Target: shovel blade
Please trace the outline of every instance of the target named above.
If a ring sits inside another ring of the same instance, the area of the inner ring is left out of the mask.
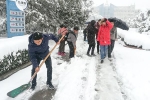
[[[14,98],[26,90],[29,89],[30,85],[30,83],[22,85],[21,86],[15,89],[10,91],[10,92],[7,93],[7,97],[8,96],[12,98]]]

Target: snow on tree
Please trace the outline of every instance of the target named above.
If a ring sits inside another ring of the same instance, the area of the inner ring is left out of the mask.
[[[28,3],[28,9],[26,11],[26,26],[27,30],[37,30],[42,31],[43,29],[47,29],[52,28],[55,33],[57,27],[61,24],[65,24],[69,27],[72,27],[76,25],[79,26],[83,25],[88,16],[88,13],[85,12],[88,10],[84,8],[89,8],[87,7],[91,6],[89,0],[54,0],[29,0]]]
[[[150,10],[146,10],[148,11],[141,11],[134,19],[130,19],[128,22],[129,26],[133,28],[138,28],[138,30],[140,33],[145,32],[150,32]]]

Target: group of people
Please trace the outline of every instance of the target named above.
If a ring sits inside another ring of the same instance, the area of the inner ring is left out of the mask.
[[[95,42],[97,41],[97,53],[100,54],[101,62],[102,63],[103,63],[106,56],[108,55],[108,59],[112,60],[111,59],[111,55],[114,47],[115,41],[117,38],[117,29],[114,25],[114,22],[105,18],[101,19],[99,19],[97,23],[95,20],[92,20],[83,31],[84,35],[84,41],[86,41],[86,36],[87,38],[87,39],[89,46],[87,51],[87,55],[90,56],[95,56],[94,52],[95,48],[95,44],[96,44]]]
[[[29,36],[29,40],[28,49],[29,57],[33,67],[32,68],[31,75],[32,77],[34,73],[39,71],[40,69],[39,65],[41,61],[42,60],[48,55],[49,51],[49,44],[48,46],[49,40],[54,40],[59,46],[58,55],[64,56],[65,54],[65,41],[67,41],[70,50],[69,53],[69,58],[73,58],[75,54],[76,48],[76,42],[77,40],[79,27],[74,27],[73,30],[68,30],[66,26],[62,24],[59,29],[58,32],[58,36],[56,36],[53,34],[43,34],[39,32],[35,32]],[[97,22],[94,20],[91,21],[86,28],[83,33],[84,33],[84,39],[86,42],[86,36],[88,41],[89,46],[87,51],[87,55],[90,56],[96,56],[94,52],[95,48],[95,43],[97,40],[97,53],[100,54],[101,59],[101,63],[103,63],[106,56],[107,54],[109,59],[110,57],[111,59],[111,54],[114,47],[114,45],[117,35],[117,30],[115,26],[114,27],[114,22],[111,22],[105,18],[98,20],[98,22]],[[47,81],[46,83],[50,89],[54,89],[54,87],[51,81],[52,79],[52,65],[51,56],[49,56],[45,61],[46,66],[47,70]],[[34,90],[37,84],[36,80],[37,76],[37,75],[33,78],[32,82],[31,89]],[[62,40],[60,41],[59,39],[61,38]],[[108,55],[107,53],[108,50]]]
[[[33,76],[36,71],[37,73],[40,69],[39,65],[41,61],[41,60],[45,59],[45,58],[49,53],[49,44],[48,46],[49,40],[54,40],[59,46],[58,54],[62,56],[65,55],[64,48],[65,50],[65,41],[67,41],[70,50],[69,57],[70,58],[74,57],[75,52],[76,48],[76,44],[77,36],[79,28],[78,27],[74,27],[73,30],[67,30],[66,26],[64,25],[60,25],[60,29],[58,31],[58,36],[56,36],[53,34],[44,34],[40,32],[35,32],[29,36],[28,52],[29,56],[31,62],[33,67],[32,66],[31,76]],[[52,65],[51,56],[49,56],[45,61],[46,66],[47,70],[47,81],[46,83],[50,89],[55,89],[51,81],[52,79]],[[37,75],[33,78],[32,82],[31,89],[34,90],[37,84],[36,80],[37,76]],[[62,39],[61,41],[59,40],[60,38]]]

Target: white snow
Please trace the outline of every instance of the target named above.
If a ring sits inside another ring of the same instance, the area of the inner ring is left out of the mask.
[[[57,54],[58,50],[58,46],[53,52],[51,56],[52,57],[53,71],[53,78],[52,82],[55,87],[57,87],[57,90],[53,99],[54,100],[150,100],[150,78],[149,80],[150,75],[149,71],[150,69],[148,65],[150,53],[149,51],[133,49],[127,48],[120,44],[119,45],[120,41],[116,42],[113,54],[115,58],[112,63],[106,59],[102,65],[100,63],[99,54],[95,57],[90,57],[86,56],[86,52],[88,47],[88,43],[83,41],[83,35],[82,30],[79,34],[77,42],[77,48],[76,57],[70,60],[70,62],[66,62],[56,58],[60,57]],[[9,91],[29,82],[30,78],[30,73],[33,66],[28,66],[30,67],[25,68],[14,74],[8,78],[0,82],[0,100],[14,100],[10,98],[6,95]],[[6,41],[4,42],[0,42],[0,47],[4,48],[1,52],[5,53],[4,49],[8,54],[11,51],[17,51],[18,49],[22,49],[27,48],[28,42],[28,35],[24,36],[21,36],[9,39],[0,39],[0,41]],[[39,90],[46,85],[46,67],[47,66],[43,65],[37,76],[37,87],[35,91]],[[21,100],[23,98],[27,98],[24,100],[28,100],[29,96],[25,96],[26,91],[15,98],[15,100]],[[125,33],[121,35],[131,34],[136,31],[129,30],[128,33],[122,30],[118,30],[120,34],[124,32]],[[56,42],[50,41],[50,50],[55,44]],[[66,52],[70,51],[67,44],[66,46]],[[135,41],[132,37],[131,43]],[[5,45],[9,43],[9,46]]]
[[[12,52],[17,52],[19,50],[27,49],[28,47],[28,39],[29,35],[24,35],[26,36],[20,36],[9,38],[1,38],[0,41],[0,59],[3,59],[3,56],[6,55],[10,54]]]
[[[116,66],[117,72],[119,76],[123,83],[123,85],[125,92],[130,100],[150,100],[150,94],[149,96],[150,90],[150,74],[149,70],[150,70],[149,64],[149,60],[150,52],[148,51],[142,50],[138,50],[127,48],[123,48],[121,44],[116,43],[115,47],[114,52],[116,59]]]
[[[123,38],[124,38],[124,40],[127,44],[132,45],[139,47],[142,46],[142,48],[146,50],[150,50],[150,44],[149,46],[150,42],[150,36],[146,34],[141,34],[137,32],[131,28],[130,31],[128,31],[122,30],[118,28],[118,35]]]

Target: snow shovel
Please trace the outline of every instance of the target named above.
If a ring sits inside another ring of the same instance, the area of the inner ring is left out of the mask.
[[[36,76],[37,72],[35,72],[28,83],[20,86],[21,87],[15,88],[17,89],[11,90],[11,91],[7,93],[7,97],[8,96],[12,98],[14,98],[26,90],[30,88],[31,84],[32,81],[35,76]],[[54,49],[55,49],[58,44],[56,44],[48,54],[44,59],[39,66],[39,68],[41,68],[43,64],[46,60],[51,54]],[[65,36],[61,36],[63,37],[59,40],[59,44],[60,42],[63,38]]]

